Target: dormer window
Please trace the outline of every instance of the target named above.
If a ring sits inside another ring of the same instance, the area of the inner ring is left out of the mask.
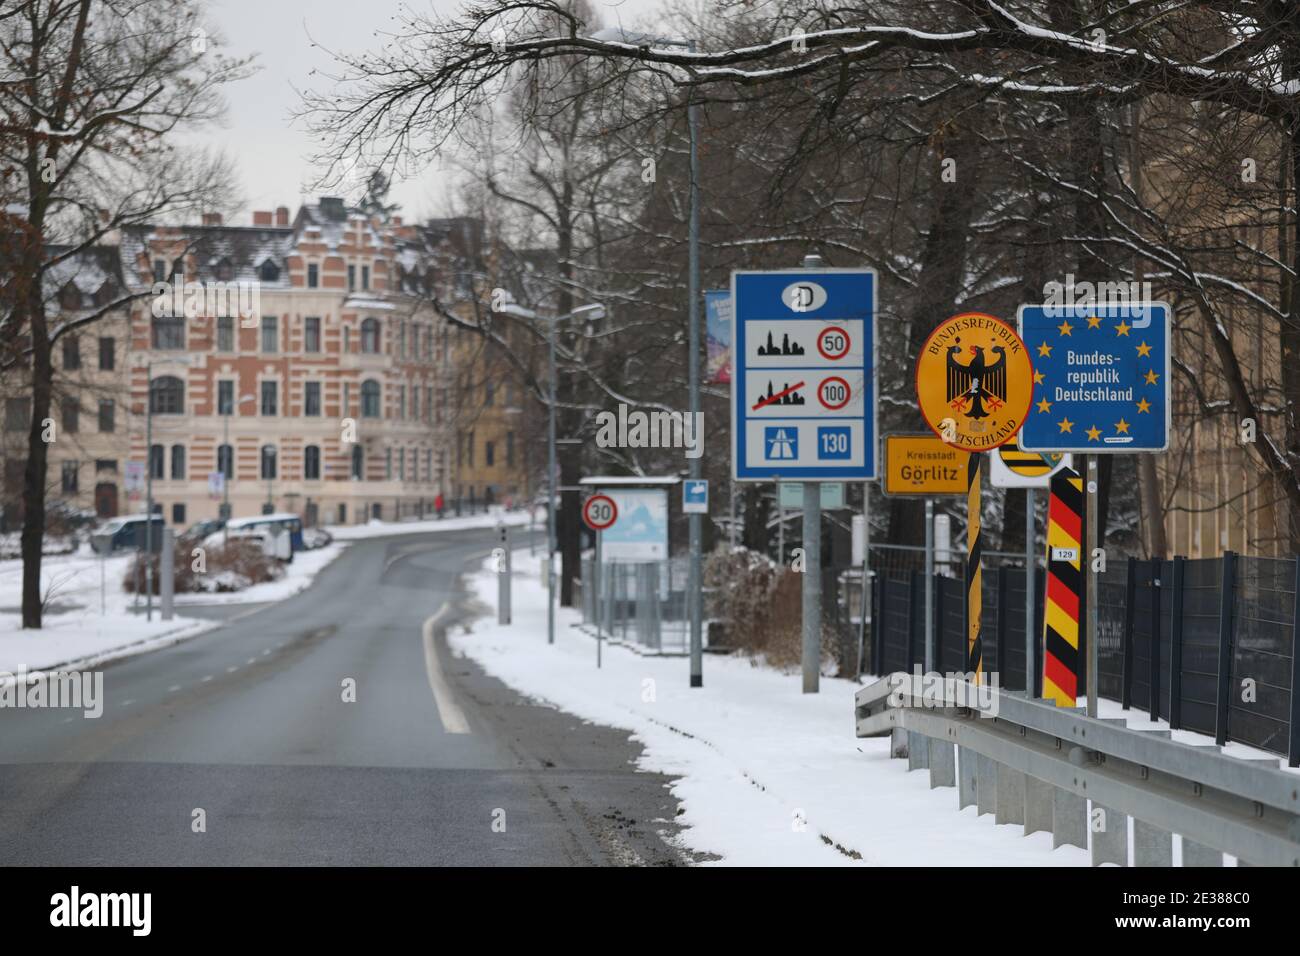
[[[261,263],[258,272],[260,281],[271,282],[279,281],[280,269],[272,259],[268,258]]]
[[[227,282],[231,281],[234,276],[234,267],[229,257],[224,257],[216,264],[215,271],[215,276],[218,281]]]
[[[75,311],[82,308],[82,294],[75,284],[70,282],[60,291],[60,308],[66,311]]]

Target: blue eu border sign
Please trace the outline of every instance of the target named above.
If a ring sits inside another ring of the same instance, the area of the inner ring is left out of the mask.
[[[792,270],[733,272],[731,291],[733,305],[732,440],[733,477],[738,481],[867,480],[876,478],[876,274],[869,269]]]
[[[1130,303],[1102,305],[1025,305],[1019,309],[1020,334],[1032,358],[1035,377],[1031,407],[1019,437],[1021,450],[1091,453],[1163,452],[1168,446],[1170,427],[1170,360],[1171,310],[1166,303]]]

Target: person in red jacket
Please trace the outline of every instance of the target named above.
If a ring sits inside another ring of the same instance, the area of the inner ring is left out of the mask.
[[[439,519],[443,518],[444,504],[444,500],[443,495],[440,493],[436,496],[434,504],[435,510]]]

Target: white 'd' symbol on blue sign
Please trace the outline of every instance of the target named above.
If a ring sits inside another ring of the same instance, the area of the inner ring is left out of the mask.
[[[765,457],[769,460],[795,460],[798,456],[798,432],[793,427],[765,427]]]

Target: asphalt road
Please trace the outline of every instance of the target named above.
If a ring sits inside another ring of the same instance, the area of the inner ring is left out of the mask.
[[[448,600],[454,616],[466,613],[457,590],[459,573],[491,551],[491,531],[462,531],[355,542],[304,592],[179,645],[116,663],[104,668],[105,713],[95,720],[69,710],[0,710],[0,861],[8,865],[497,865],[676,864],[687,859],[668,842],[677,808],[664,776],[634,772],[635,747],[622,732],[586,724],[566,714],[530,703],[426,636],[425,622]],[[355,680],[355,702],[344,702],[344,681]]]

